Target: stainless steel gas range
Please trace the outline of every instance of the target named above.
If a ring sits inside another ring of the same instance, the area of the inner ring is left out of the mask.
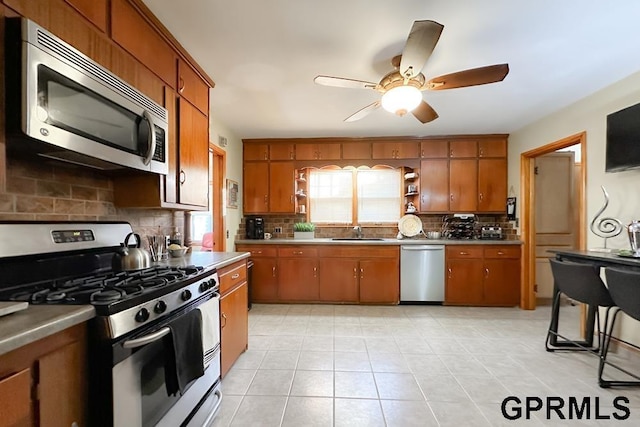
[[[0,249],[0,301],[26,301],[32,304],[92,304],[97,316],[89,324],[90,408],[90,426],[205,426],[211,424],[222,399],[220,388],[220,341],[218,277],[216,270],[200,266],[173,267],[158,265],[146,269],[131,271],[115,271],[112,262],[125,238],[132,230],[128,223],[120,222],[5,222],[0,224],[0,233],[5,243]]]

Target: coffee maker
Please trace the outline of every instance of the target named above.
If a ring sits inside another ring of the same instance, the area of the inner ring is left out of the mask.
[[[247,217],[246,222],[246,235],[247,239],[264,239],[264,221],[262,217]]]

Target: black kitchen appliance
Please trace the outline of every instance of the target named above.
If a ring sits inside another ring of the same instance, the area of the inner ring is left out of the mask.
[[[190,265],[155,265],[140,270],[120,271],[112,269],[112,260],[125,236],[134,231],[126,222],[1,222],[0,235],[13,244],[0,246],[0,301],[25,301],[32,305],[55,304],[93,305],[96,315],[88,326],[90,380],[89,409],[91,426],[201,426],[210,424],[221,402],[220,381],[220,319],[218,274],[215,268]],[[194,310],[200,311],[202,335],[202,371],[179,386],[180,392],[173,392],[171,369],[182,369],[181,360],[171,360],[172,354],[194,346],[183,345],[179,328],[183,320],[199,315]]]
[[[261,217],[247,217],[246,222],[246,235],[247,239],[264,239],[264,219]]]
[[[468,240],[472,240],[477,238],[477,221],[475,215],[471,214],[455,214],[451,216],[445,216],[443,219],[443,236],[445,239]]]
[[[487,240],[502,240],[504,235],[503,236],[503,231],[502,227],[498,224],[486,224],[481,227],[480,234],[480,239]]]

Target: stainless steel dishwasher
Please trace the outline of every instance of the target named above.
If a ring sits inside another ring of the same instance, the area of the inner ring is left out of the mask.
[[[444,245],[403,245],[401,248],[401,258],[400,303],[443,303],[445,295],[445,258]]]

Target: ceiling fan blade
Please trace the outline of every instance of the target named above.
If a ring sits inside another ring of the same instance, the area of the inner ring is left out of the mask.
[[[444,26],[434,21],[426,20],[414,22],[409,35],[402,54],[399,70],[402,76],[409,78],[413,77],[419,74],[432,53],[438,41]]]
[[[437,113],[427,102],[423,100],[413,111],[412,109],[412,114],[423,124],[434,120],[439,117]]]
[[[501,81],[505,78],[509,71],[508,63],[495,65],[471,69],[440,76],[430,80],[423,86],[430,90],[443,90],[492,83]]]
[[[338,77],[326,76],[319,75],[314,78],[314,82],[317,84],[328,86],[348,88],[366,88],[375,89],[377,85],[376,83],[352,79],[342,78]]]
[[[372,102],[374,103],[368,105],[345,119],[343,120],[346,122],[351,122],[359,120],[363,118],[373,111],[377,109],[381,106],[381,102],[379,101]]]

